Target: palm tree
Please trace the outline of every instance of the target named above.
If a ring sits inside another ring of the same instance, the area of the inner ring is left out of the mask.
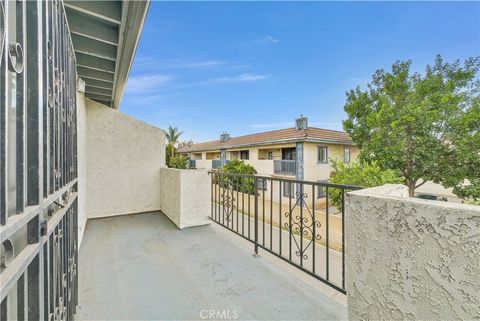
[[[194,144],[192,140],[187,140],[189,141],[183,141],[178,144],[179,149],[181,147],[189,147],[193,145]]]
[[[168,144],[174,145],[177,144],[180,136],[183,132],[184,131],[179,131],[177,127],[175,127],[169,126],[168,131],[167,129],[166,137]]]

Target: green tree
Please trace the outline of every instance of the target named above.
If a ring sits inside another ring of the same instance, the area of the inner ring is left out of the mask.
[[[183,131],[179,131],[178,127],[173,127],[169,125],[168,129],[166,133],[166,138],[167,142],[166,149],[166,162],[167,166],[171,167],[170,162],[171,158],[175,156],[176,154],[176,145],[177,145],[179,141],[179,137],[183,134]]]
[[[361,161],[375,161],[383,169],[391,169],[400,173],[409,189],[409,195],[414,196],[415,189],[425,182],[430,180],[448,187],[453,187],[456,195],[476,199],[480,197],[480,113],[479,102],[480,82],[477,76],[480,66],[480,57],[466,59],[462,65],[459,60],[448,64],[438,55],[433,66],[427,65],[424,75],[417,73],[411,73],[411,61],[397,62],[393,64],[391,72],[380,70],[376,71],[364,92],[358,87],[347,92],[347,100],[345,108],[348,117],[342,124],[361,151],[360,156]],[[471,185],[465,186],[465,180],[470,181]]]
[[[166,162],[167,166],[170,166],[170,160],[175,154],[175,148],[173,144],[167,144],[166,147],[166,155],[165,153]]]
[[[193,145],[194,144],[192,140],[187,140],[189,141],[183,141],[179,143],[178,144],[179,149],[181,147],[189,147]]]
[[[396,172],[392,170],[382,170],[376,161],[370,163],[366,162],[354,161],[348,165],[342,162],[330,159],[333,170],[331,174],[330,183],[341,184],[356,185],[362,187],[372,187],[379,186],[390,183],[391,184],[398,184],[403,182],[403,178]],[[335,188],[329,188],[329,199],[335,207],[341,210],[341,198],[342,194],[341,189]]]
[[[173,127],[169,125],[166,135],[167,143],[170,144],[174,145],[178,143],[179,139],[179,138],[183,133],[183,131],[178,131],[180,130],[176,127]]]
[[[170,156],[168,166],[172,168],[182,169],[186,169],[187,168],[188,158],[182,155],[175,155],[171,157]]]
[[[239,160],[235,159],[237,160],[232,160],[225,164],[220,172],[228,175],[220,175],[220,184],[223,186],[230,185],[233,189],[249,194],[254,194],[255,190],[254,179],[249,177],[241,177],[227,174],[246,174],[250,175],[257,174],[256,169],[252,165],[246,164],[243,160]]]

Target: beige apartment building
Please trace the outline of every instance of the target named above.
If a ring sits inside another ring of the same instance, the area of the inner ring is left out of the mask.
[[[348,164],[358,156],[358,150],[347,133],[339,131],[317,128],[308,126],[308,120],[305,116],[295,119],[295,127],[236,137],[230,137],[225,131],[218,140],[195,144],[179,148],[179,153],[189,157],[191,166],[202,169],[215,169],[220,168],[229,161],[235,159],[240,159],[254,167],[259,175],[287,178],[317,182],[329,180],[332,170],[331,159],[340,160]],[[293,183],[290,187],[284,185],[282,195],[287,198],[294,195],[296,191]],[[323,191],[319,189],[317,198],[322,198]]]

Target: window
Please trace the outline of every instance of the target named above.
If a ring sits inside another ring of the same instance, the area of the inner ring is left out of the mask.
[[[266,157],[270,160],[273,159],[273,153],[272,152],[268,152],[268,156]]]
[[[193,155],[193,159],[196,160],[201,160],[202,158],[202,153],[196,153]]]
[[[317,149],[317,162],[320,163],[327,163],[328,161],[328,148],[325,146],[318,146]]]
[[[243,160],[248,160],[249,158],[249,151],[247,150],[242,150],[244,151],[240,151],[240,159]]]
[[[296,148],[282,148],[282,160],[295,160],[296,158]]]
[[[257,189],[260,190],[267,190],[267,180],[265,179],[257,179]]]
[[[318,199],[326,197],[326,187],[324,186],[318,186],[317,184],[317,197]],[[317,182],[328,182],[328,180],[320,180]]]
[[[283,195],[284,197],[288,197],[292,198],[294,195],[294,183],[287,182],[283,182]]]
[[[350,163],[350,147],[344,147],[343,152],[344,163]]]

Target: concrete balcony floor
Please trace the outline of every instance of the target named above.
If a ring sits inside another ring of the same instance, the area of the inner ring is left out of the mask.
[[[258,257],[253,256],[253,245],[214,223],[206,226],[178,230],[161,212],[89,220],[79,254],[79,306],[77,312],[77,320],[179,320],[222,319],[222,314],[208,318],[207,309],[227,313],[232,320],[236,314],[240,320],[346,320],[346,307],[315,286],[319,281],[289,272],[260,253]],[[225,313],[223,319],[228,319]]]

